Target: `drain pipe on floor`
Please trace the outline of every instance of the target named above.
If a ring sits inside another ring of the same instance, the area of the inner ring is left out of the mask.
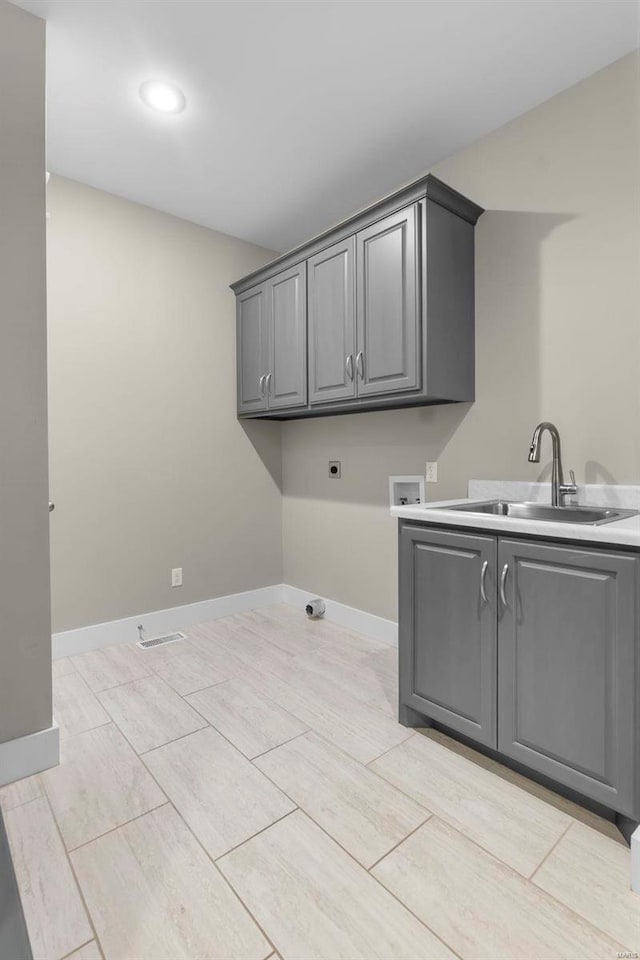
[[[316,598],[307,602],[305,609],[308,618],[313,619],[318,619],[323,617],[326,609],[324,600],[320,598]]]

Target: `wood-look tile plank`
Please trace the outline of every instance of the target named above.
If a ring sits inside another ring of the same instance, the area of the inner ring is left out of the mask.
[[[525,876],[530,876],[571,822],[568,816],[512,784],[499,778],[440,744],[416,734],[399,747],[389,752],[371,764],[371,769],[383,777]]]
[[[62,958],[90,940],[93,934],[61,840],[46,798],[41,797],[9,810],[5,820],[14,867],[34,958]]]
[[[216,665],[213,659],[202,655],[197,652],[186,651],[170,658],[155,667],[154,672],[159,676],[181,696],[193,693],[221,682],[228,678],[229,672]]]
[[[70,657],[65,657],[61,658],[55,659],[52,662],[52,676],[54,679],[77,671]]]
[[[211,857],[215,859],[293,810],[295,805],[248,760],[216,731],[210,727],[146,754],[144,760],[155,778]]]
[[[234,617],[228,617],[197,624],[190,628],[189,636],[192,643],[197,638],[207,640],[214,643],[224,639],[229,636],[234,634],[235,630],[243,624],[236,622]]]
[[[271,619],[290,621],[296,621],[300,622],[306,620],[306,613],[300,608],[285,603],[281,603],[259,608],[259,612],[263,615]]]
[[[292,656],[259,634],[245,627],[238,626],[217,641],[218,644],[243,663],[260,670],[273,668],[283,670],[287,668],[293,661]]]
[[[101,703],[137,752],[142,753],[202,728],[207,722],[198,714],[158,676],[152,676],[104,691],[99,696]]]
[[[232,679],[198,692],[186,698],[193,707],[249,759],[253,758],[305,732],[307,727],[271,700],[260,694],[251,686],[238,679]]]
[[[14,808],[39,797],[43,795],[43,791],[39,773],[4,786],[0,788],[0,809],[5,813]]]
[[[467,960],[546,960],[586,958],[593,960],[615,957],[620,945],[580,918],[447,824],[434,816],[372,869],[373,874],[461,957]]]
[[[272,618],[261,609],[255,609],[243,612],[232,615],[219,622],[232,628],[252,626],[255,624],[272,622]]]
[[[147,676],[152,673],[151,658],[145,657],[140,649],[134,646],[124,645],[118,645],[71,657],[72,663],[94,693]]]
[[[59,726],[61,740],[110,722],[110,718],[79,672],[75,671],[53,679],[53,711],[55,719]]]
[[[360,762],[367,763],[411,736],[412,731],[402,726],[375,708],[357,702],[336,690],[329,682],[325,683],[321,693],[318,678],[306,682],[304,676],[295,676],[295,685],[288,685],[286,689],[274,692],[274,700],[312,729]]]
[[[395,669],[397,669],[397,646],[384,641],[372,638],[329,622],[319,621],[314,635],[319,639],[318,649],[328,653],[333,652],[337,654],[344,653],[361,656],[380,656],[389,659]]]
[[[290,686],[289,682],[294,679],[291,673],[277,668],[258,668],[247,664],[243,665],[241,670],[236,674],[236,678],[241,680],[245,684],[255,690],[257,694],[277,703],[279,697],[286,696]]]
[[[291,678],[291,670],[294,658],[261,636],[242,626],[228,629],[224,636],[211,637],[204,634],[197,639],[202,656],[212,657],[217,664],[221,664],[228,672],[228,678],[238,678],[252,685],[259,693],[273,699],[274,692],[281,692],[286,689]],[[220,621],[216,621],[214,626],[219,627]]]
[[[316,634],[309,630],[307,624],[277,620],[260,616],[253,613],[242,614],[235,618],[239,624],[246,627],[291,655],[309,654],[318,647],[320,641]]]
[[[85,945],[65,958],[63,960],[103,960],[102,954],[95,940],[92,940],[91,942]]]
[[[224,960],[261,960],[270,954],[272,947],[174,810],[166,805],[76,850],[71,857],[106,957],[110,960],[170,958],[174,960],[193,960],[197,957]]]
[[[582,822],[624,846],[625,842],[614,822],[605,819],[595,813],[533,780],[493,758],[486,755],[434,728],[422,728],[415,731],[421,736],[439,743],[448,749],[470,760],[477,765],[489,771],[497,777],[512,783],[565,813],[570,817]]]
[[[258,758],[254,763],[299,806],[367,869],[427,819],[430,813],[365,767],[313,733],[308,733]]]
[[[239,615],[246,618],[254,617],[279,622],[289,626],[290,631],[295,628],[307,638],[315,642],[318,650],[341,652],[352,656],[356,654],[363,655],[385,651],[393,651],[397,661],[397,647],[384,641],[370,637],[326,619],[310,619],[296,609],[293,615],[279,613],[270,615],[265,608],[248,615]]]
[[[580,823],[574,823],[533,876],[533,882],[590,922],[627,947],[630,952],[640,953],[640,895],[630,889],[631,862],[630,851],[621,845]]]
[[[61,748],[61,764],[40,775],[68,850],[72,849],[166,802],[166,798],[130,745],[115,726],[110,723],[64,741]]]
[[[311,654],[295,658],[296,668],[301,668],[310,680],[315,677],[324,682],[328,681],[345,695],[365,704],[386,706],[393,694],[395,711],[397,715],[397,687],[394,681],[385,674],[379,676],[367,666],[366,659],[356,662],[329,655],[324,650],[317,650]]]
[[[218,865],[282,956],[310,960],[372,960],[444,958],[453,960],[454,955],[300,810],[296,811],[221,859]]]
[[[383,672],[390,676],[397,678],[398,672],[398,648],[394,645],[385,644],[378,649],[369,653],[368,658],[369,666],[377,672]]]
[[[225,680],[241,674],[243,667],[243,660],[237,656],[228,643],[223,642],[227,639],[227,631],[220,633],[219,621],[215,621],[213,625],[215,631],[208,629],[203,625],[193,628],[190,634],[190,642],[198,653],[209,661],[213,667]]]
[[[393,719],[398,719],[397,649],[390,651],[388,647],[380,650],[366,651],[353,644],[351,635],[337,642],[333,639],[324,643],[309,656],[295,658],[296,665],[302,666],[308,673],[312,672],[338,686],[344,694],[382,710]],[[389,652],[394,653],[391,660],[388,656]]]

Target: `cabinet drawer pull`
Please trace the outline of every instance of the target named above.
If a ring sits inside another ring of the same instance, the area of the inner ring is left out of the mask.
[[[507,576],[509,571],[509,565],[505,563],[502,570],[500,581],[500,597],[504,608],[508,608],[509,606],[506,596],[505,589]]]
[[[353,381],[354,377],[353,355],[349,354],[346,358],[346,374],[349,381]]]
[[[480,591],[482,599],[485,604],[488,603],[488,599],[485,586],[486,582],[486,577],[488,566],[488,562],[486,559],[482,564],[481,570],[480,587]]]
[[[364,362],[363,351],[358,351],[356,358],[356,363],[360,378],[364,380]]]

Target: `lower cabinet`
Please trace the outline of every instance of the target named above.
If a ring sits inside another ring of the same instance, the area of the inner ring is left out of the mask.
[[[497,644],[496,583],[497,540],[493,537],[444,532],[423,527],[403,526],[400,538],[400,634],[399,641],[401,702],[415,711],[428,716],[486,745],[496,747],[496,648]]]
[[[503,539],[499,541],[500,579],[505,581],[498,636],[498,749],[506,755],[551,778],[628,816],[634,816],[636,756],[640,738],[635,720],[637,636],[636,606],[638,558],[627,555]]]
[[[400,720],[415,726],[425,716],[495,750],[543,776],[634,820],[640,819],[640,797],[638,791],[640,736],[637,720],[640,621],[638,610],[640,556],[633,554],[463,533],[403,523],[400,530]]]

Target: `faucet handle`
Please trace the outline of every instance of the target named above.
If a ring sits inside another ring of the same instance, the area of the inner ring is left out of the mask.
[[[569,474],[570,478],[570,482],[568,483],[565,482],[560,485],[560,492],[563,496],[566,495],[576,495],[578,491],[574,471],[570,469]]]

